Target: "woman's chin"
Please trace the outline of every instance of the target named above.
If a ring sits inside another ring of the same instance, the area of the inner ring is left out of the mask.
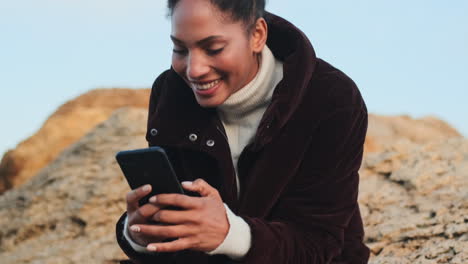
[[[198,103],[201,107],[208,108],[215,108],[224,103],[225,99],[224,100],[218,96],[210,97],[209,98],[196,96],[196,99]]]
[[[212,100],[200,99],[202,100],[197,99],[198,104],[202,107],[205,108],[215,108],[222,104]]]

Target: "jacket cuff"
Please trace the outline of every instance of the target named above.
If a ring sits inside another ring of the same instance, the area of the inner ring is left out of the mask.
[[[236,260],[243,258],[247,253],[251,246],[251,232],[250,227],[244,219],[234,214],[226,204],[224,204],[226,211],[227,216],[230,227],[227,235],[224,241],[214,250],[206,253],[210,255],[221,254],[227,255],[230,258]]]
[[[124,222],[124,228],[123,233],[124,237],[128,243],[133,249],[134,250],[140,253],[155,254],[157,253],[146,249],[146,247],[140,245],[134,242],[128,233],[128,216],[126,216]]]

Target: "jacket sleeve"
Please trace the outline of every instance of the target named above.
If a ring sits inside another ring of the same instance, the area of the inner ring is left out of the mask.
[[[308,264],[331,263],[334,258],[342,253],[345,242],[344,231],[350,226],[356,230],[356,216],[360,218],[357,200],[359,176],[358,171],[362,161],[364,141],[367,129],[367,111],[361,107],[349,107],[336,110],[322,120],[313,134],[297,173],[280,197],[267,219],[242,216],[251,227],[252,237],[252,246],[242,262],[247,264],[260,263],[283,263]],[[368,253],[362,245],[362,229],[355,232],[357,237],[348,239],[355,240],[359,245],[355,247],[356,251],[345,263],[367,263]]]

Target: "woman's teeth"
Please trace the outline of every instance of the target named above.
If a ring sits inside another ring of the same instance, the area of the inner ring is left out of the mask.
[[[215,80],[215,81],[205,84],[199,84],[193,83],[194,87],[199,90],[207,90],[214,87],[215,85],[219,83],[219,80]]]

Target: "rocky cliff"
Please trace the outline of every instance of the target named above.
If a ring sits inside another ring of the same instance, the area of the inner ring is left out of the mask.
[[[369,136],[366,143],[366,153],[361,170],[360,196],[359,200],[366,231],[365,241],[372,250],[371,264],[393,263],[468,263],[468,140],[463,138],[445,123],[433,118],[414,120],[408,117],[382,117],[371,115],[369,125]],[[114,159],[115,153],[120,150],[147,146],[144,140],[146,117],[146,109],[127,107],[116,110],[110,118],[91,129],[86,135],[65,148],[56,158],[28,180],[0,196],[0,259],[2,264],[19,263],[116,263],[125,257],[115,242],[114,223],[125,209],[124,196],[129,189]],[[423,135],[426,130],[430,135]],[[370,137],[373,142],[369,145]]]
[[[65,150],[54,162],[50,164],[29,181],[17,188],[8,191],[0,197],[0,256],[1,264],[38,263],[116,263],[124,257],[116,243],[114,232],[114,224],[125,208],[124,196],[129,189],[114,159],[116,151],[137,148],[146,146],[144,138],[146,111],[142,109],[125,108],[118,111],[107,121],[99,125],[80,140]]]
[[[16,148],[7,152],[3,157],[0,164],[0,193],[6,190],[24,183],[53,160],[67,147],[78,140],[98,124],[107,119],[113,111],[121,107],[129,106],[147,109],[149,94],[149,89],[96,89],[82,95],[62,105],[56,112],[52,114],[40,129],[33,135],[19,144]]]
[[[405,115],[399,116],[386,116],[371,114],[369,114],[369,125],[366,139],[365,148],[366,152],[378,152],[383,150],[387,147],[394,145],[399,140],[406,139],[412,142],[422,144],[437,140],[455,137],[461,137],[460,133],[445,122],[435,117],[431,116],[424,117],[420,119],[415,119]]]
[[[401,140],[381,152],[366,155],[361,169],[360,196],[359,200],[366,231],[366,242],[374,254],[371,263],[377,264],[392,263],[455,263],[459,264],[468,263],[468,140],[461,138],[450,138],[430,142],[425,144],[416,144],[406,140]]]

